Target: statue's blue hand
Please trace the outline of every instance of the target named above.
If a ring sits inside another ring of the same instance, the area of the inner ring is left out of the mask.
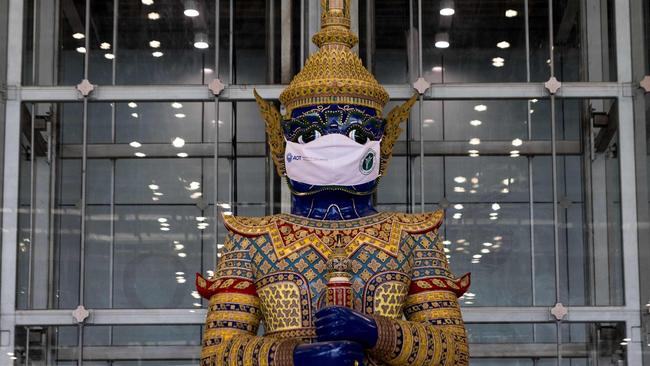
[[[357,311],[343,307],[333,306],[322,309],[315,314],[315,319],[316,332],[318,341],[340,341],[345,340],[359,343],[366,348],[371,348],[375,346],[378,338],[378,332],[375,320]]]
[[[363,366],[364,353],[362,344],[346,341],[339,342],[323,342],[308,344],[302,344],[297,346],[294,351],[294,366],[300,366]]]

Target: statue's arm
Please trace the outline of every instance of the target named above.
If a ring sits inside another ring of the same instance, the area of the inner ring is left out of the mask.
[[[442,245],[437,238],[437,233],[432,232],[415,236],[418,244],[415,255],[415,265],[410,289],[404,307],[404,314],[407,320],[398,320],[375,316],[378,333],[377,342],[370,352],[388,364],[398,366],[451,365],[462,366],[470,363],[465,328],[457,299],[469,286],[469,274],[458,279],[451,275]]]
[[[249,243],[247,238],[229,233],[224,246],[225,250],[213,279],[207,280],[197,275],[197,288],[202,296],[210,299],[210,303],[203,336],[201,366],[233,365],[238,364],[265,366],[286,366],[293,365],[293,352],[299,342],[295,340],[282,340],[264,336],[256,336],[261,318],[260,300],[257,295],[252,275],[250,256],[246,247]]]

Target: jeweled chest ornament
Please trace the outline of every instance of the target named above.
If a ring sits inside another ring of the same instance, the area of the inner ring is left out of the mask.
[[[337,235],[337,240],[330,257],[327,262],[328,273],[326,276],[327,281],[326,294],[326,306],[341,306],[349,308],[353,308],[353,297],[351,281],[352,277],[351,270],[351,262],[345,250],[345,247],[342,241],[341,235]]]

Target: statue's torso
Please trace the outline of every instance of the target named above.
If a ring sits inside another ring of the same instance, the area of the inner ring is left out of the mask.
[[[314,334],[312,315],[324,305],[324,297],[327,281],[327,261],[339,236],[349,259],[354,308],[367,314],[377,314],[394,318],[401,317],[412,277],[438,277],[442,281],[448,280],[445,286],[458,286],[447,268],[444,251],[436,246],[437,230],[442,218],[442,212],[424,214],[380,213],[366,218],[344,221],[318,221],[291,215],[278,215],[259,218],[249,218],[226,216],[226,225],[233,235],[229,245],[237,254],[230,258],[226,274],[237,277],[247,273],[252,276],[261,304],[267,334],[282,337],[312,338]],[[431,250],[419,250],[423,248],[438,248]]]

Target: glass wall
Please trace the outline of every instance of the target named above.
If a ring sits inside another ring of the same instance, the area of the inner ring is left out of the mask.
[[[319,28],[317,2],[292,0],[274,1],[68,0],[52,3],[36,0],[10,0],[22,4],[22,94],[16,99],[20,149],[11,152],[18,163],[15,256],[2,262],[15,264],[15,319],[9,352],[17,365],[197,365],[206,304],[194,289],[194,273],[212,274],[225,237],[221,213],[258,216],[288,211],[287,188],[269,160],[263,123],[252,95],[253,86],[268,99],[275,99],[305,59],[311,34]],[[375,198],[379,210],[413,212],[446,209],[443,244],[454,273],[472,272],[472,288],[460,299],[469,330],[472,365],[551,365],[638,364],[643,336],[629,330],[640,326],[639,287],[631,287],[629,237],[622,222],[630,207],[621,198],[630,186],[624,175],[627,141],[622,136],[630,96],[620,91],[630,83],[621,79],[614,7],[621,0],[521,0],[423,1],[356,0],[352,20],[360,35],[359,56],[392,96],[385,113],[413,94],[412,84],[420,78],[431,85],[415,105]],[[227,87],[216,96],[208,86],[217,78]],[[75,88],[86,78],[95,89],[86,95]],[[72,317],[79,305],[91,312],[87,319]],[[546,82],[554,78],[562,83],[558,91]]]

